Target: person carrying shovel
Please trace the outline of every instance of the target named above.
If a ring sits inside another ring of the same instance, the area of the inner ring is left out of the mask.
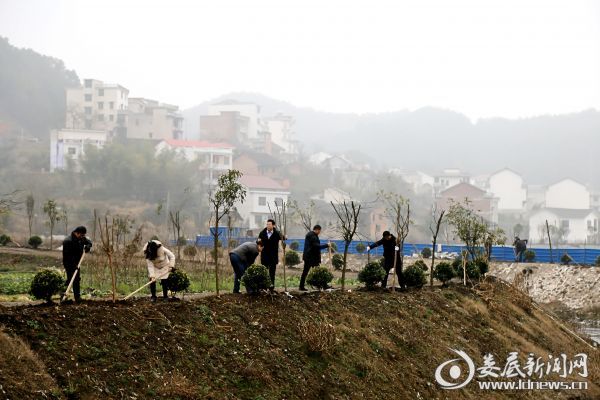
[[[175,267],[175,255],[170,250],[163,246],[161,242],[157,240],[151,240],[146,243],[143,250],[147,263],[148,273],[150,281],[151,301],[155,303],[157,299],[156,292],[156,281],[160,280],[163,293],[163,299],[168,300],[168,279],[170,271]]]
[[[63,263],[67,276],[66,285],[72,285],[73,294],[75,302],[81,302],[80,286],[81,274],[79,268],[84,252],[88,253],[92,247],[92,243],[86,236],[87,230],[85,226],[79,226],[72,231],[71,235],[64,239],[62,246],[63,258]],[[61,297],[65,299],[67,294],[66,293]]]

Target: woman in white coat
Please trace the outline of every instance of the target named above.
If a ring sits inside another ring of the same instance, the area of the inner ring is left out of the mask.
[[[156,294],[156,281],[160,280],[163,292],[163,298],[168,299],[168,282],[169,272],[175,267],[175,255],[168,249],[164,247],[160,241],[156,240],[151,240],[145,244],[144,249],[143,249],[147,263],[149,279],[153,281],[150,285],[151,295],[151,299],[154,303],[157,299]]]

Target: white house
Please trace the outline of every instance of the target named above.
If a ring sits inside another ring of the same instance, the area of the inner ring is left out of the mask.
[[[270,132],[272,142],[282,148],[284,153],[288,155],[297,155],[299,152],[298,140],[296,138],[294,129],[295,119],[291,116],[279,113],[274,116],[264,118],[267,131]]]
[[[448,188],[456,185],[460,183],[472,183],[471,177],[469,173],[464,172],[459,169],[455,168],[451,168],[447,169],[443,169],[442,173],[434,176],[434,191],[436,194],[441,192]]]
[[[206,141],[193,141],[169,139],[160,141],[155,147],[155,152],[158,156],[162,151],[171,150],[177,152],[190,161],[200,160],[199,167],[201,171],[207,171],[207,182],[213,182],[224,172],[233,168],[233,153],[234,147],[230,144],[219,142],[215,143]]]
[[[549,186],[546,190],[545,195],[545,208],[560,208],[585,210],[590,209],[590,193],[586,186],[572,179],[567,178]]]
[[[106,131],[100,130],[68,129],[62,129],[60,130],[52,130],[50,134],[50,171],[52,172],[58,169],[63,169],[72,168],[76,171],[80,170],[79,160],[85,153],[86,146],[94,146],[101,149],[108,141],[108,135]]]
[[[270,210],[275,210],[275,204],[287,203],[290,194],[289,190],[276,180],[265,176],[247,175],[243,175],[239,180],[246,189],[246,197],[243,203],[237,203],[236,208],[248,229],[256,229],[264,227],[266,221],[271,215]]]
[[[353,200],[349,193],[337,188],[326,188],[323,192],[317,195],[312,196],[311,199],[316,200],[322,201],[328,204],[332,202],[335,204],[339,204],[345,201],[349,202]]]
[[[397,168],[393,168],[388,170],[390,174],[401,177],[405,182],[409,184],[412,189],[415,193],[427,193],[432,194],[434,183],[434,178],[431,176],[421,171],[415,170],[405,170]]]
[[[560,230],[563,234],[563,240],[567,243],[571,244],[595,242],[598,235],[598,222],[600,215],[597,211],[588,209],[543,208],[533,213],[529,219],[529,241],[533,243],[542,243],[547,241],[547,233],[546,222],[556,230]]]
[[[527,190],[524,185],[523,178],[517,173],[507,168],[505,168],[492,174],[489,178],[487,184],[488,191],[493,194],[494,197],[498,198],[498,211],[513,211],[520,212],[524,210],[527,199]]]

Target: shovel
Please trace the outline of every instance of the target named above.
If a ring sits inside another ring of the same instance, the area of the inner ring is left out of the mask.
[[[85,255],[85,251],[84,251],[80,259],[76,269],[72,277],[66,290],[61,299],[61,302],[65,301],[68,296],[69,293],[72,289],[73,284],[76,277],[80,270],[80,267]]]
[[[139,292],[148,286],[152,283],[157,281],[157,280],[170,273],[172,271],[168,271],[164,273],[157,278],[153,277],[150,281],[145,284],[131,293],[125,297],[124,296],[123,300],[127,300],[128,299],[135,294]]]

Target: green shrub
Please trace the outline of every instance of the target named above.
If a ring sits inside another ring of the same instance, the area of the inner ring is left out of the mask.
[[[432,256],[432,252],[430,248],[426,247],[421,251],[422,258],[428,259]]]
[[[337,243],[335,242],[331,242],[331,247],[332,251],[337,252],[338,250]]]
[[[37,249],[43,242],[43,241],[40,236],[34,235],[29,238],[28,243],[32,248]]]
[[[454,269],[457,270],[462,266],[462,258],[463,257],[459,256],[454,259],[453,259],[451,264]]]
[[[168,282],[168,286],[171,291],[175,293],[179,292],[183,292],[187,290],[190,286],[190,282],[189,278],[186,273],[179,269],[176,269],[169,273]]]
[[[241,280],[248,292],[253,293],[257,293],[261,290],[266,290],[271,285],[271,281],[269,275],[268,269],[264,266],[260,264],[253,264],[246,270]]]
[[[429,268],[425,262],[423,262],[425,261],[420,259],[416,261],[415,262],[413,265],[420,268],[424,271],[428,271],[429,269]]]
[[[404,279],[404,283],[409,287],[415,287],[420,288],[426,283],[426,279],[425,274],[422,268],[416,265],[411,265],[404,269],[402,273]]]
[[[300,245],[298,241],[293,241],[290,245],[290,249],[296,251],[298,250]]]
[[[442,283],[443,286],[455,276],[455,271],[451,264],[447,262],[441,262],[434,267],[433,277]]]
[[[478,267],[481,276],[485,275],[488,272],[489,268],[489,264],[487,260],[480,258],[475,260],[474,264]]]
[[[384,270],[379,262],[371,262],[366,264],[364,268],[359,272],[358,277],[359,282],[364,283],[368,290],[372,290],[376,285],[378,283],[382,282],[386,274]]]
[[[536,257],[536,255],[535,251],[531,250],[526,250],[524,253],[524,261],[527,262],[534,262]]]
[[[184,236],[180,236],[177,240],[177,245],[180,246],[186,246],[187,244],[187,240]]]
[[[197,248],[193,245],[189,245],[184,247],[183,254],[188,257],[191,258],[195,257],[197,254]]]
[[[471,261],[467,261],[466,264],[466,273],[467,277],[471,280],[476,280],[480,278],[481,274],[480,268],[475,263]],[[462,263],[456,268],[455,269],[455,274],[456,276],[461,278],[461,280],[464,276],[463,268]]]
[[[567,253],[563,253],[560,260],[562,264],[567,265],[569,265],[571,261],[573,261],[569,254]]]
[[[366,249],[366,246],[362,243],[358,243],[355,247],[356,251],[360,254],[364,253]]]
[[[332,264],[335,270],[340,270],[342,269],[344,264],[343,255],[341,254],[334,254],[332,258]]]
[[[286,251],[285,258],[285,265],[288,266],[293,266],[299,264],[301,261],[299,254],[299,253],[293,250],[289,250],[291,251]]]
[[[52,296],[64,290],[65,288],[65,282],[63,277],[58,273],[52,270],[44,270],[37,273],[33,278],[30,289],[30,294],[35,298],[44,300],[48,303],[52,303]]]
[[[329,287],[329,283],[333,280],[333,275],[326,266],[313,267],[308,274],[306,282],[313,287],[321,290],[325,289]]]
[[[1,235],[0,236],[0,245],[5,246],[10,243],[12,242],[11,238],[9,235],[3,234]]]

